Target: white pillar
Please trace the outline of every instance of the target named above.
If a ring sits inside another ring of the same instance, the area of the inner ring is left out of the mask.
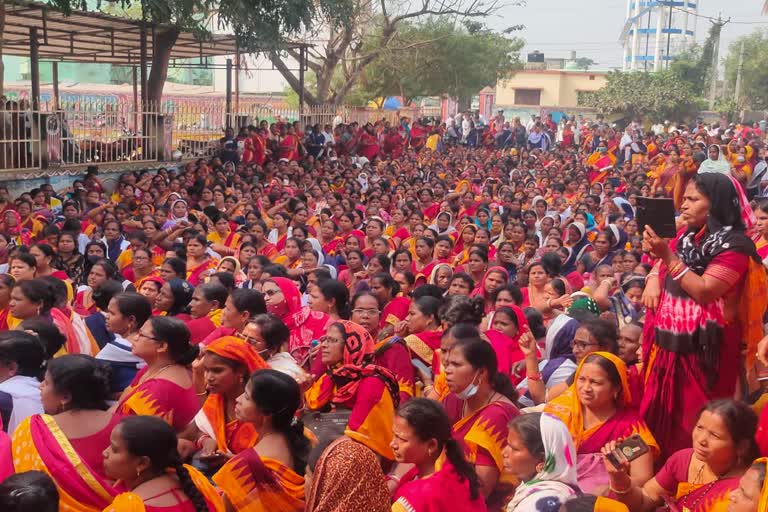
[[[633,27],[630,69],[634,71],[638,68],[637,57],[640,40],[639,31],[641,26],[641,22],[639,14],[640,11],[639,0],[635,0],[634,9],[632,14],[634,18],[632,26]]]
[[[663,6],[659,6],[657,9],[658,15],[657,20],[655,44],[654,57],[654,71],[660,71],[662,67],[662,31],[665,25],[665,11]]]

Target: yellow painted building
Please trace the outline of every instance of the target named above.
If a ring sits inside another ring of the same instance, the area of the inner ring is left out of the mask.
[[[584,106],[579,104],[578,97],[580,92],[595,91],[605,86],[607,82],[607,72],[577,71],[554,69],[529,69],[519,71],[509,78],[501,81],[497,84],[495,102],[498,108],[531,107],[535,106],[548,107],[573,108]]]

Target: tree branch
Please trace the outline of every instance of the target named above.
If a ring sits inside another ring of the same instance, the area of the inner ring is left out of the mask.
[[[299,80],[290,70],[277,53],[273,51],[268,54],[270,59],[270,60],[277,69],[289,84],[297,93],[301,94],[301,88]],[[317,96],[313,95],[305,86],[304,91],[304,98],[307,103],[314,104],[318,104]]]

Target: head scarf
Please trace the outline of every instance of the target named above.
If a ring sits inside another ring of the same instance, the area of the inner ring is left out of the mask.
[[[238,259],[232,256],[227,256],[222,258],[217,266],[217,272],[223,262],[227,261],[231,261],[235,265],[235,269],[234,274],[236,275],[240,273],[241,271],[241,265]]]
[[[450,264],[446,263],[439,263],[433,267],[432,271],[431,271],[428,283],[430,284],[437,285],[436,279],[439,269],[444,268],[448,268],[452,277],[453,273],[453,268]]]
[[[487,270],[480,282],[472,292],[470,296],[479,296],[485,299],[487,299],[485,288],[485,285],[489,274],[495,272],[503,274],[506,282],[510,281],[509,280],[509,273],[504,267],[498,266],[493,266]]]
[[[582,222],[574,222],[570,225],[577,229],[580,235],[579,240],[570,247],[570,253],[568,258],[563,265],[563,275],[566,275],[574,271],[578,262],[585,250],[590,244],[589,240],[586,235],[588,229]],[[592,222],[594,223],[594,218],[592,218]],[[588,223],[589,221],[589,213],[588,216]]]
[[[284,297],[284,300],[287,306],[287,312],[282,319],[287,325],[286,318],[290,315],[292,315],[300,311],[302,307],[301,302],[301,294],[294,281],[281,277],[274,277],[269,280],[274,282],[280,289]],[[290,325],[288,329],[292,328]]]
[[[452,214],[448,212],[443,211],[439,212],[435,218],[435,222],[428,227],[432,229],[440,235],[448,235],[455,232],[457,230],[453,225],[453,218]],[[439,228],[437,222],[438,218],[442,215],[444,216],[447,215],[448,217],[448,226],[443,232]]]
[[[346,320],[341,320],[331,325],[339,327],[343,330],[345,337],[343,359],[341,366],[327,370],[336,387],[336,391],[332,400],[336,403],[343,403],[353,399],[360,381],[365,377],[372,376],[380,378],[386,385],[392,397],[395,407],[399,405],[399,390],[396,379],[390,371],[384,368],[373,364],[375,344],[371,334],[363,327],[356,323]]]
[[[549,360],[562,357],[573,358],[572,347],[569,345],[574,338],[576,331],[580,325],[578,321],[564,314],[558,315],[550,325],[545,338],[545,359]]]
[[[206,352],[211,353],[224,358],[238,362],[247,367],[249,374],[259,369],[270,368],[267,364],[250,344],[243,340],[234,336],[227,336],[218,338],[205,347]]]
[[[548,403],[545,411],[557,415],[566,425],[571,434],[576,445],[580,444],[585,433],[582,406],[576,390],[576,383],[587,358],[584,358],[580,363],[574,375],[574,382],[567,391]],[[608,352],[594,352],[589,356],[599,356],[611,362],[619,374],[621,382],[621,393],[616,407],[620,408],[632,403],[632,397],[628,381],[626,365],[619,357]]]
[[[616,241],[611,248],[611,251],[616,251],[624,249],[628,240],[628,236],[626,232],[614,224],[609,224],[608,227]]]
[[[369,512],[390,512],[391,499],[378,458],[372,450],[358,442],[346,437],[341,437],[328,446],[319,459],[313,473],[312,484],[306,498],[306,510],[314,512],[358,512],[362,510]]]
[[[194,286],[187,281],[177,278],[175,278],[168,281],[174,300],[174,304],[167,312],[167,316],[175,316],[181,313],[185,312],[192,298],[194,291]]]
[[[187,221],[188,219],[189,209],[188,204],[185,200],[181,199],[177,199],[171,203],[171,206],[169,211],[169,215],[170,219],[177,223],[181,221]],[[176,217],[173,212],[174,205],[178,203],[183,203],[187,210],[187,215],[180,217]]]
[[[478,209],[473,220],[474,225],[480,228],[487,229],[489,232],[491,229],[491,214],[488,208],[483,207]],[[479,220],[478,215],[482,211],[486,212],[488,219],[486,225],[482,225]]]
[[[600,311],[596,301],[590,297],[583,297],[575,301],[574,301],[568,311],[570,313],[579,310],[585,310],[595,315],[599,315]]]
[[[31,244],[31,232],[22,226],[22,219],[19,213],[13,209],[8,209],[2,214],[5,216],[12,214],[16,221],[16,226],[12,227],[5,227],[7,233],[11,235],[14,239],[14,241],[17,245],[21,245],[29,247]]]
[[[571,436],[565,424],[554,416],[544,413],[540,420],[540,429],[545,453],[543,469],[535,475],[533,479],[519,485],[512,500],[507,506],[507,510],[539,510],[538,504],[543,500],[551,503],[554,510],[571,498],[579,493],[577,480],[576,451]]]
[[[706,160],[702,162],[698,170],[698,174],[709,173],[713,173],[730,174],[731,163],[723,156],[720,146],[716,144],[709,145],[710,150],[714,148],[717,152],[718,156],[716,160],[712,160],[708,155]]]

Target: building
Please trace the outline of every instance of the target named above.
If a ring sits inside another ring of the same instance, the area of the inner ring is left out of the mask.
[[[579,93],[595,91],[605,86],[607,82],[607,73],[603,71],[592,71],[553,69],[526,69],[517,72],[509,78],[501,81],[497,84],[495,101],[497,108],[506,110],[530,110],[534,108],[559,109],[572,109],[583,106],[579,103]]]
[[[698,13],[700,0],[627,0],[627,9],[625,23],[620,39],[623,45],[623,70],[628,71],[640,70],[647,71],[658,71],[671,62],[675,56],[688,48],[695,42]]]

